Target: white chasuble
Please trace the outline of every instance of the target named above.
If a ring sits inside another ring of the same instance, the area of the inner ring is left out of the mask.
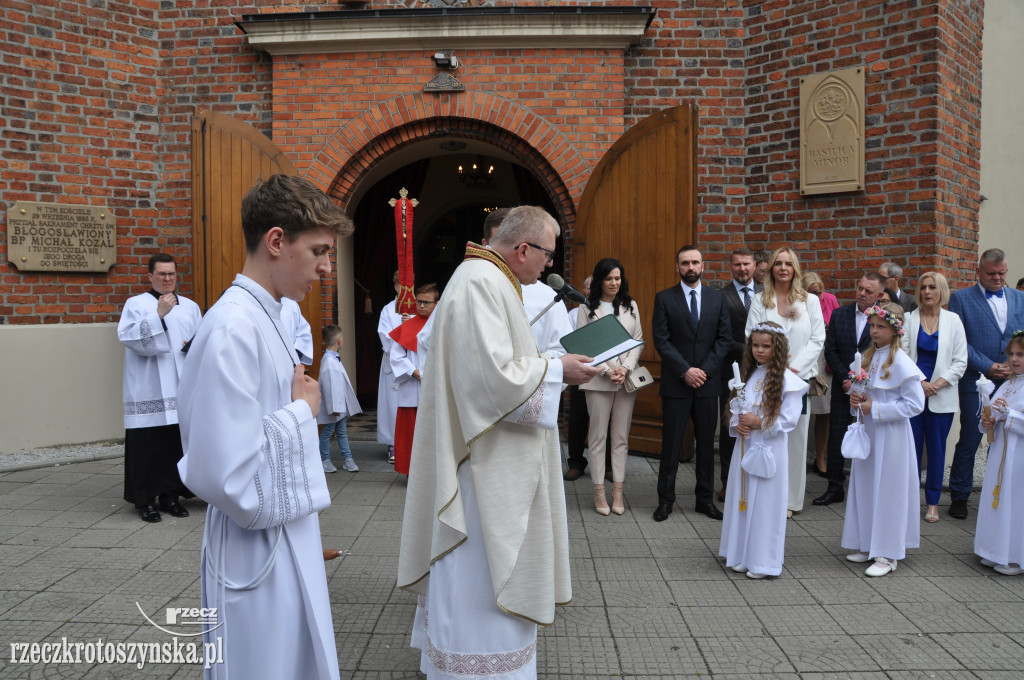
[[[726,558],[726,567],[744,564],[752,573],[779,576],[783,566],[788,490],[788,435],[797,425],[801,415],[802,399],[809,385],[788,370],[784,373],[783,398],[777,419],[766,429],[753,431],[745,440],[736,433],[737,417],[734,413],[729,432],[737,441],[727,483],[728,492],[725,503],[719,555]],[[753,412],[763,417],[763,382],[768,370],[760,365],[746,381],[744,392],[747,403],[753,406]],[[751,475],[742,469],[742,460],[749,455],[765,455],[774,458],[776,472],[768,479]],[[746,509],[739,509],[742,499]]]
[[[126,429],[164,426],[178,423],[177,401],[179,378],[186,355],[181,350],[194,335],[201,319],[201,311],[196,303],[182,296],[177,296],[179,302],[161,319],[157,311],[158,299],[153,293],[149,292],[127,299],[118,324],[118,338],[125,347],[123,386],[124,425]]]
[[[388,446],[394,446],[394,435],[397,407],[397,389],[390,363],[390,354],[391,348],[395,341],[389,335],[392,330],[401,324],[401,316],[396,310],[397,298],[387,304],[381,312],[377,329],[383,352],[379,374],[377,401],[377,441]]]
[[[887,378],[883,376],[882,366],[890,352],[889,346],[876,350],[868,370],[867,393],[873,401],[870,411],[864,413],[863,420],[871,444],[868,458],[852,460],[848,495],[841,543],[842,547],[867,553],[870,558],[882,557],[899,560],[905,558],[905,549],[920,547],[920,477],[914,440],[909,419],[923,411],[926,399],[920,382],[925,378],[916,365],[902,349],[897,349]]]
[[[201,559],[203,607],[218,607],[219,627],[205,634],[207,643],[222,639],[225,663],[212,665],[205,677],[339,678],[339,674],[317,513],[331,503],[319,455],[318,434],[313,414],[305,401],[290,399],[296,356],[280,319],[280,304],[255,282],[239,274],[230,288],[208,312],[189,351],[181,380],[181,427],[184,455],[178,466],[181,478],[195,493],[209,503]]]
[[[1024,454],[1024,376],[1014,375],[1000,386],[992,396],[993,400],[1001,398],[1007,400],[1007,411],[991,410],[997,421],[994,427],[995,438],[989,449],[983,484],[978,503],[979,507],[974,546],[974,552],[981,557],[1001,565],[1024,564],[1024,470],[1024,461],[1017,461]]]
[[[499,256],[470,244],[466,259],[451,278],[436,311],[425,365],[402,532],[398,585],[414,592],[438,598],[435,587],[447,589],[451,578],[434,579],[434,568],[449,555],[464,564],[486,560],[490,610],[476,609],[468,602],[462,616],[475,617],[484,626],[496,616],[514,616],[529,623],[552,624],[555,605],[571,600],[567,530],[556,419],[562,374],[560,362],[539,355],[516,284]],[[477,649],[454,649],[456,664],[467,661]],[[468,490],[463,480],[470,475],[476,503],[465,503]],[[476,558],[462,549],[468,539],[478,543]],[[513,635],[504,651],[515,654],[518,637]],[[495,258],[500,263],[472,258],[472,252]],[[475,539],[471,528],[477,520],[481,529]],[[447,597],[458,599],[458,591],[447,593]],[[477,650],[487,656],[493,649]]]

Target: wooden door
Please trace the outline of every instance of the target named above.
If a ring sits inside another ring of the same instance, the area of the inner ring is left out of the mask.
[[[192,120],[193,254],[193,270],[196,301],[204,311],[215,302],[242,269],[245,259],[245,246],[241,223],[241,201],[247,191],[261,178],[274,174],[299,175],[298,171],[280,149],[256,129],[243,122],[225,115],[206,110],[197,110]],[[304,316],[311,326],[314,339],[314,366],[318,365],[321,352],[319,334],[321,326],[321,289],[319,281],[300,304]]]
[[[603,157],[586,186],[580,203],[572,245],[574,252],[574,283],[580,288],[598,260],[609,256],[619,259],[626,271],[631,295],[638,304],[646,342],[641,359],[657,382],[660,378],[660,359],[654,348],[651,335],[651,316],[655,293],[680,282],[674,267],[674,254],[680,246],[696,242],[696,106],[685,105],[657,113],[643,120],[624,134]],[[631,450],[658,455],[661,449],[661,400],[656,386],[639,390],[634,411],[629,445]]]

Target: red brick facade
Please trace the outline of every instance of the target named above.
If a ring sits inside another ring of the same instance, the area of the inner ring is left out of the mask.
[[[485,138],[532,167],[571,228],[575,207],[600,157],[628,127],[655,111],[689,101],[699,103],[699,234],[714,269],[721,269],[727,252],[741,243],[768,248],[790,241],[831,290],[846,295],[858,270],[889,258],[902,263],[910,280],[935,265],[966,278],[977,251],[982,3],[953,0],[735,0],[622,3],[657,7],[657,15],[640,44],[626,51],[586,49],[462,51],[462,94],[426,95],[421,87],[436,72],[425,51],[270,57],[252,51],[233,22],[245,14],[339,9],[337,4],[305,5],[298,2],[109,1],[101,11],[88,2],[7,0],[0,9],[0,82],[4,95],[3,127],[0,131],[0,191],[6,207],[18,200],[107,204],[118,219],[118,264],[107,274],[23,274],[7,261],[6,226],[0,227],[0,324],[115,321],[124,299],[146,285],[145,262],[158,249],[175,253],[189,272],[191,247],[190,118],[196,106],[241,118],[273,138],[300,168],[344,203],[367,170],[381,156],[435,130],[456,128],[461,136]],[[799,193],[798,78],[851,65],[867,68],[867,186],[865,192],[802,198]],[[428,6],[413,2],[368,4],[369,8]],[[460,7],[508,5],[503,2],[467,2]],[[192,279],[185,275],[181,289],[188,295]]]

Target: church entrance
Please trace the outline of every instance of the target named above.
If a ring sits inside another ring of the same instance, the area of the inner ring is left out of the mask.
[[[376,403],[377,379],[382,353],[376,330],[381,310],[395,298],[392,277],[397,268],[396,234],[393,207],[388,203],[403,187],[419,202],[414,211],[414,266],[417,284],[436,283],[442,290],[463,257],[466,241],[480,242],[483,222],[490,210],[526,204],[537,205],[556,215],[560,213],[532,171],[518,159],[492,143],[459,137],[436,137],[418,141],[383,159],[359,185],[351,201],[357,227],[353,243],[354,300],[357,371],[356,389],[362,403],[371,407]],[[563,273],[563,248],[550,271]]]

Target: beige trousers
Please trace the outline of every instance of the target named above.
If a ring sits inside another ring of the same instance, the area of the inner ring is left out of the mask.
[[[610,424],[612,478],[616,482],[623,482],[628,451],[628,437],[636,394],[620,389],[615,391],[584,390],[586,397],[590,420],[588,440],[589,456],[589,467],[593,484],[604,484],[605,472],[605,458],[604,453]]]

